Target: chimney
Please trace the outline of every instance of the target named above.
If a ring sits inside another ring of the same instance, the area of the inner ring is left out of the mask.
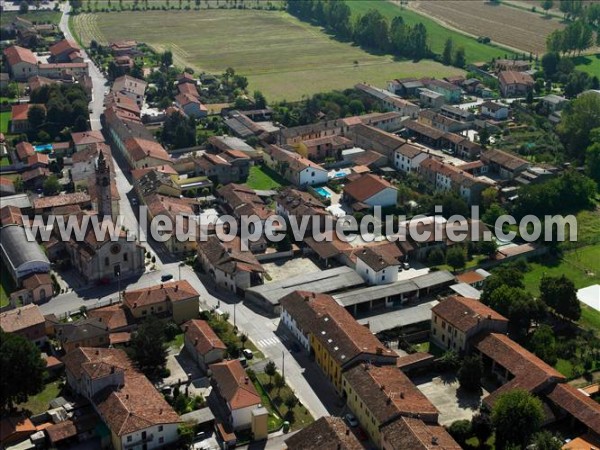
[[[175,287],[174,291],[175,290],[176,293],[178,290],[178,284],[176,284]]]
[[[489,321],[490,320],[492,319],[492,315],[490,314],[489,313],[487,317]]]
[[[244,383],[247,385],[249,380],[250,379],[246,376],[244,379]]]
[[[164,286],[161,282],[160,288],[163,289],[164,287]]]
[[[98,353],[100,353],[98,349],[96,349],[95,354],[98,355],[100,354]]]
[[[433,435],[431,441],[432,445],[438,445],[438,438],[434,436]]]
[[[312,294],[313,299],[314,298],[316,298],[316,294],[314,291]]]
[[[404,399],[405,398],[404,393],[405,392],[401,392],[400,395],[401,399]]]

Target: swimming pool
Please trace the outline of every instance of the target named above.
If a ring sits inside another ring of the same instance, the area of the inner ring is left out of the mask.
[[[331,197],[331,193],[326,189],[323,187],[316,187],[318,188],[314,188],[315,192],[319,195],[325,198],[329,198]]]
[[[53,148],[52,144],[45,144],[43,145],[38,145],[34,146],[34,150],[37,152],[50,152],[54,149]]]

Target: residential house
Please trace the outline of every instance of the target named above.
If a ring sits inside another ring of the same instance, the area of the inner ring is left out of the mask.
[[[135,101],[137,105],[141,108],[143,104],[145,92],[147,85],[145,81],[126,75],[125,75],[114,80],[111,92],[118,92],[130,98]]]
[[[101,131],[97,130],[91,130],[93,131],[73,132],[71,134],[71,139],[76,153],[93,147],[97,144],[101,144],[105,143],[104,137]]]
[[[56,63],[38,64],[38,74],[43,77],[60,80],[66,79],[69,80],[84,78],[89,75],[89,68],[87,63],[83,62],[71,62],[67,63]]]
[[[440,113],[438,113],[433,110],[424,110],[420,113],[418,121],[428,126],[447,132],[459,132],[469,128],[470,124],[456,120]]]
[[[421,107],[426,108],[438,109],[442,107],[446,103],[446,99],[444,94],[436,92],[432,90],[425,88],[421,88],[419,91],[419,100]]]
[[[183,93],[175,96],[175,102],[178,107],[182,109],[185,114],[190,117],[200,118],[208,116],[208,110],[206,106],[202,104],[198,98],[192,95]]]
[[[68,353],[79,347],[108,347],[110,343],[109,338],[110,332],[107,325],[100,318],[84,318],[73,322],[59,323],[54,326],[56,336],[64,351]]]
[[[312,160],[319,161],[329,158],[341,159],[341,151],[352,147],[352,141],[342,136],[336,135],[332,135],[319,138],[307,140],[295,146],[297,152],[302,155]]]
[[[443,145],[445,132],[439,129],[427,125],[421,122],[412,120],[405,123],[406,133],[417,141],[433,148],[438,148]]]
[[[140,198],[142,198],[156,194],[163,196],[175,197],[179,198],[182,194],[182,189],[176,182],[176,175],[174,176],[170,173],[166,173],[161,171],[156,168],[147,168],[143,169],[136,169],[132,171],[133,182],[135,190]]]
[[[398,190],[392,184],[380,177],[372,174],[364,174],[346,184],[343,189],[343,200],[347,203],[351,205],[354,210],[367,209],[371,209],[376,206],[385,207],[397,205]]]
[[[35,151],[34,147],[28,141],[23,141],[16,144],[15,149],[17,157],[20,161],[25,163],[28,158],[35,155]]]
[[[40,309],[37,305],[30,304],[0,313],[0,327],[4,333],[13,333],[33,342],[39,347],[47,341],[45,322],[44,317]]]
[[[227,349],[226,345],[221,341],[214,331],[206,321],[197,319],[193,319],[183,324],[184,336],[184,346],[188,353],[194,360],[198,364],[200,368],[206,371],[209,365],[223,360],[225,352]]]
[[[369,361],[374,364],[395,366],[397,355],[392,351],[388,349],[376,338],[367,327],[359,324],[345,308],[337,303],[330,295],[301,291],[294,291],[281,299],[281,321],[299,341],[314,357],[315,361],[340,395],[344,392],[342,381],[343,373],[359,363]]]
[[[390,242],[382,245],[366,246],[361,249],[353,253],[356,258],[356,264],[355,269],[358,274],[362,276],[368,284],[373,285],[389,284],[397,281],[402,257],[403,253],[395,243]]]
[[[240,239],[236,237],[231,242],[223,242],[215,235],[208,235],[205,240],[200,240],[197,245],[198,259],[204,271],[210,275],[215,281],[218,286],[237,293],[242,294],[245,289],[263,283],[263,275],[265,271],[251,251],[242,249],[242,243]]]
[[[406,119],[406,116],[404,116],[398,112],[390,111],[391,112],[377,113],[379,112],[370,113],[359,116],[350,117],[342,119],[344,123],[350,126],[360,123],[364,125],[372,126],[387,132],[394,132],[400,129],[403,123]]]
[[[388,111],[394,111],[399,113],[403,116],[407,116],[412,118],[416,118],[419,112],[420,108],[416,105],[394,94],[392,94],[386,90],[377,88],[368,84],[358,83],[354,88],[373,98],[377,99],[384,109]]]
[[[83,57],[80,48],[74,41],[64,39],[49,47],[50,56],[49,61],[53,63],[83,63]]]
[[[361,450],[364,448],[355,435],[349,428],[342,418],[331,416],[324,416],[314,422],[286,439],[285,442],[288,450],[311,450],[315,449],[324,450]]]
[[[402,172],[407,173],[418,171],[421,162],[427,158],[428,154],[420,148],[412,144],[407,143],[402,145],[394,151],[394,165],[396,169]]]
[[[508,119],[509,110],[509,106],[489,100],[479,105],[481,115],[486,117],[497,121],[504,120]]]
[[[460,103],[462,95],[462,89],[459,87],[453,84],[443,80],[433,79],[426,79],[421,80],[426,88],[430,90],[443,95],[446,103]]]
[[[508,71],[525,72],[529,71],[531,68],[531,62],[523,60],[503,59],[497,59],[494,63],[494,68],[496,72]]]
[[[20,174],[26,189],[34,190],[41,189],[46,178],[50,175],[50,171],[46,168],[36,168],[38,169],[28,170]]]
[[[321,185],[327,183],[328,179],[327,171],[317,164],[304,157],[297,153],[286,150],[278,146],[270,145],[265,150],[264,160],[265,164],[280,174],[291,183],[299,187],[312,186]]]
[[[251,164],[251,158],[241,151],[237,150],[227,150],[217,154],[205,152],[199,156],[194,158],[195,170],[194,176],[205,176],[215,181],[216,183],[226,185],[230,183],[244,181],[248,178]]]
[[[431,339],[441,348],[461,353],[469,350],[468,344],[473,336],[483,331],[502,333],[506,333],[508,329],[508,319],[482,303],[476,299],[457,296],[450,296],[440,301],[431,311]]]
[[[74,393],[78,394],[90,401],[94,409],[100,416],[110,431],[111,445],[117,450],[140,448],[151,450],[175,444],[179,439],[178,429],[180,422],[180,418],[153,385],[142,373],[138,372],[123,350],[115,349],[81,347],[65,355],[64,360],[67,382]]]
[[[198,316],[199,308],[199,294],[186,279],[185,280],[173,281],[141,289],[126,291],[123,295],[123,305],[135,319],[141,320],[150,315],[166,317],[170,318],[177,323],[181,324]]]
[[[555,94],[550,94],[545,96],[540,100],[543,107],[546,113],[549,114],[561,111],[569,102],[569,100],[562,96],[559,96]]]
[[[232,215],[239,220],[244,216],[248,217],[254,215],[258,216],[261,221],[265,221],[274,213],[266,204],[261,197],[257,195],[255,191],[247,186],[234,183],[230,183],[217,190],[217,197],[221,202],[222,207],[225,212]]]
[[[114,56],[135,56],[137,52],[137,42],[133,40],[122,40],[113,42],[109,45],[111,52]]]
[[[524,96],[533,89],[535,83],[531,75],[523,72],[509,71],[501,71],[498,77],[501,92],[504,97],[513,97]]]
[[[474,204],[478,202],[482,191],[490,186],[489,182],[485,181],[474,176],[470,173],[448,163],[443,162],[431,157],[429,157],[420,164],[420,176],[427,182],[437,191],[454,191],[460,196],[469,204]]]
[[[382,444],[382,429],[403,417],[416,418],[428,424],[437,425],[439,411],[396,365],[379,367],[368,363],[362,363],[343,373],[343,394],[349,409],[355,416],[361,426],[378,448],[384,448]]]
[[[158,229],[163,243],[167,250],[173,254],[191,254],[196,251],[198,234],[198,225],[199,205],[194,199],[169,197],[157,194],[151,194],[142,199],[147,207],[148,224],[158,217],[164,220],[168,220],[174,225],[163,230]]]
[[[307,231],[314,229],[318,229],[322,230],[329,218],[333,219],[326,209],[325,205],[309,193],[288,187],[278,193],[275,199],[275,211],[277,215],[286,218],[294,217],[298,224],[301,222],[303,217],[309,217],[310,219],[307,225]]]
[[[397,420],[381,428],[381,448],[388,450],[401,450],[405,449],[418,450],[429,450],[433,449],[442,450],[459,450],[462,448],[451,436],[444,426],[430,424],[418,418],[402,416]]]
[[[472,122],[475,120],[475,116],[472,112],[467,109],[462,108],[450,105],[444,105],[439,109],[439,113],[442,115],[461,122]],[[447,131],[453,131],[452,129]]]
[[[394,157],[394,151],[407,142],[406,140],[378,128],[360,123],[354,126],[346,133],[346,137],[350,138],[356,146],[374,151],[387,157],[390,162]]]
[[[246,139],[252,136],[260,136],[267,132],[264,127],[255,122],[244,113],[236,110],[228,112],[228,116],[225,120],[225,123],[233,133],[236,136],[243,139]]]
[[[129,163],[132,168],[141,168],[152,167],[171,163],[171,158],[170,156],[161,144],[153,140],[149,140],[142,138],[131,137],[125,141],[125,147],[126,151],[125,155]]]
[[[13,179],[4,176],[0,176],[0,196],[8,196],[16,194],[16,188],[15,188]]]
[[[396,79],[388,82],[388,90],[393,93],[401,96],[405,98],[417,98],[419,95],[419,89],[424,87],[423,81],[413,78],[406,78],[404,79]]]
[[[249,429],[252,424],[252,411],[262,406],[262,400],[238,359],[234,359],[213,364],[208,367],[212,373],[211,381],[213,388],[211,395],[215,401],[224,403],[227,409],[228,415],[227,420],[229,425],[235,430]]]
[[[2,51],[8,64],[12,78],[16,81],[24,82],[30,77],[38,74],[38,61],[34,54],[29,49],[17,46],[11,46]]]
[[[31,128],[28,118],[29,111],[33,106],[37,106],[41,107],[45,109],[45,105],[33,104],[16,104],[11,107],[11,133],[17,134],[29,132]]]
[[[489,167],[489,171],[497,173],[502,179],[514,179],[522,172],[528,169],[531,166],[529,162],[521,158],[501,150],[495,149],[491,149],[481,153],[481,161]]]
[[[54,288],[51,277],[48,273],[33,273],[22,279],[21,288],[10,294],[11,303],[22,304],[24,305],[32,303],[43,303],[51,299],[54,293]]]

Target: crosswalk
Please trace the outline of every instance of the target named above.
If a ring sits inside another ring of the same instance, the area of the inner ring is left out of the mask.
[[[264,348],[271,347],[287,340],[286,336],[282,336],[281,339],[274,337],[263,339],[261,339],[255,342],[257,346],[257,347]]]

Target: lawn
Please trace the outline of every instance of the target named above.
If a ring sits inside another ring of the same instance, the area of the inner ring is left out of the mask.
[[[597,76],[600,72],[600,54],[596,54],[594,55],[584,56],[580,56],[573,59],[577,69],[581,71],[586,72],[591,76]]]
[[[20,16],[20,17],[35,23],[51,23],[57,25],[59,24],[62,14],[60,11],[31,11],[25,14],[20,14],[19,12],[11,11],[7,11],[0,14],[0,26],[4,27],[9,24],[13,21],[15,17]]]
[[[7,269],[6,271],[3,261],[0,261],[0,307],[3,307],[9,304],[9,295],[13,292],[14,288],[14,283]]]
[[[420,14],[415,11],[400,7],[385,0],[353,0],[347,2],[351,9],[354,15],[362,14],[366,13],[369,9],[376,9],[391,22],[393,18],[399,15],[403,18],[405,23],[412,25],[420,22],[424,24],[427,29],[430,45],[433,52],[440,54],[443,52],[444,44],[450,36],[453,40],[455,48],[464,47],[466,56],[467,62],[482,62],[512,54],[509,50],[491,45],[481,44],[475,39],[458,32],[449,29],[441,25],[432,19]]]
[[[600,244],[599,244],[565,252],[563,258],[559,258],[548,256],[543,258],[538,262],[532,262],[529,264],[530,270],[524,274],[524,283],[527,290],[535,295],[539,295],[539,284],[541,279],[544,275],[553,276],[557,276],[564,275],[573,281],[577,289],[595,284],[600,282]]]
[[[267,190],[276,189],[283,185],[288,184],[281,176],[272,170],[264,166],[255,166],[257,165],[251,167],[248,179],[246,183],[250,188],[260,190]]]
[[[3,111],[5,112],[0,112],[0,133],[7,134],[9,129],[9,125],[11,117],[11,111]]]
[[[60,396],[61,390],[63,383],[62,381],[54,381],[46,385],[43,391],[36,395],[28,398],[28,401],[17,406],[23,410],[29,410],[33,415],[42,413],[48,410],[50,401]]]
[[[167,343],[168,346],[174,350],[178,350],[183,346],[184,342],[184,332],[177,334],[172,340]]]
[[[8,157],[9,156],[4,156],[0,157],[0,167],[2,167],[10,165],[10,161]]]
[[[73,29],[82,42],[87,45],[92,39],[102,43],[117,39],[134,39],[148,44],[158,51],[171,49],[176,65],[192,67],[198,71],[220,73],[229,67],[248,77],[250,92],[258,88],[271,100],[300,100],[302,96],[335,89],[350,88],[358,82],[368,82],[382,87],[391,78],[430,76],[437,77],[459,74],[464,71],[427,60],[416,63],[411,61],[396,61],[389,55],[372,55],[348,43],[342,43],[323,32],[321,28],[303,22],[282,11],[224,10],[182,11],[156,11],[83,14],[74,17]],[[496,51],[484,60],[501,53]],[[166,35],[163,31],[166,27],[171,30]]]

